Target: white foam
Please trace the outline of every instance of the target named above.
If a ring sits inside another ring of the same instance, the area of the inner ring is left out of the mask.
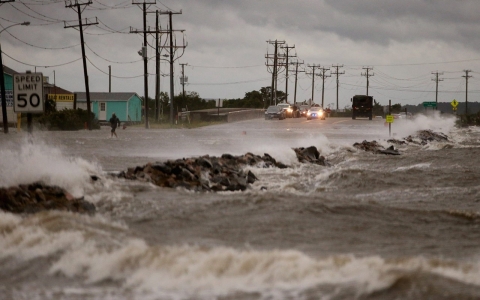
[[[113,230],[119,235],[126,229],[125,225],[118,222],[113,222],[101,216],[91,217],[72,213],[56,211],[39,213],[23,217],[0,211],[0,258],[13,257],[17,259],[26,261],[41,257],[46,257],[58,253],[71,251],[72,249],[84,247],[86,241],[93,237],[98,237],[99,241],[105,242],[112,239],[109,235],[108,231]]]
[[[402,171],[414,169],[425,169],[430,167],[431,165],[431,163],[420,163],[418,164],[411,165],[409,166],[399,167],[393,170],[394,172],[398,171]]]
[[[38,181],[42,181],[47,184],[60,186],[68,191],[76,197],[83,196],[84,187],[90,182],[90,174],[99,174],[102,169],[98,166],[80,158],[73,158],[65,156],[59,149],[38,141],[25,141],[13,148],[0,150],[0,187],[4,187],[13,186],[21,184],[29,184]]]
[[[225,247],[205,248],[194,246],[149,246],[141,240],[130,240],[120,248],[109,250],[99,250],[93,245],[84,245],[65,255],[51,268],[51,273],[56,274],[60,273],[69,276],[86,276],[88,283],[95,283],[107,280],[123,281],[123,288],[141,293],[146,292],[164,296],[208,298],[222,296],[238,292],[250,293],[257,292],[265,295],[274,292],[300,292],[321,285],[349,286],[356,289],[358,294],[369,294],[389,287],[404,273],[420,271],[433,273],[480,286],[480,269],[478,265],[467,265],[435,259],[416,258],[394,261],[387,261],[377,256],[359,258],[349,255],[332,256],[320,258],[313,258],[295,250],[272,250],[268,251],[240,250]]]
[[[403,138],[410,135],[414,135],[417,131],[422,130],[431,130],[435,132],[441,132],[448,135],[454,128],[456,119],[454,116],[443,116],[438,112],[427,115],[419,114],[415,115],[413,119],[397,119],[392,125],[392,132],[398,136]]]
[[[48,272],[52,276],[63,275],[90,285],[112,280],[121,284],[120,290],[138,295],[151,295],[170,298],[203,298],[208,299],[236,293],[259,293],[263,295],[293,295],[321,285],[329,285],[353,288],[358,295],[367,294],[390,287],[401,276],[413,272],[422,272],[436,274],[480,287],[480,265],[476,263],[464,263],[439,259],[428,259],[420,257],[386,260],[377,256],[359,258],[352,255],[341,255],[312,257],[295,250],[275,250],[235,249],[221,246],[212,248],[188,245],[169,246],[149,245],[143,240],[129,237],[128,230],[124,225],[115,223],[101,217],[91,217],[61,212],[49,212],[23,217],[0,212],[0,258],[12,257],[21,260],[46,258],[50,261],[55,258]]]

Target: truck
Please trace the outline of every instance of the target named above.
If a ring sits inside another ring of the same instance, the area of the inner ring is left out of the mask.
[[[352,119],[355,119],[354,120],[358,117],[368,117],[370,121],[371,119],[372,121],[373,113],[373,103],[374,101],[372,96],[364,95],[356,95],[351,99],[352,105]]]

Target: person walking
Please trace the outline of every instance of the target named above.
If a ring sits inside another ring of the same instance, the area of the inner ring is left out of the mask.
[[[119,126],[120,121],[115,114],[114,112],[112,115],[112,116],[109,121],[111,126],[111,138],[112,138],[114,134],[117,139],[118,137],[115,131],[117,127],[118,126]]]

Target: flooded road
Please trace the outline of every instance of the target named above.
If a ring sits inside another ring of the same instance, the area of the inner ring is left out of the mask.
[[[401,139],[420,130],[428,129],[448,135],[449,142],[399,145],[400,156],[375,155],[354,148],[352,143],[375,140],[388,147],[389,131],[382,120],[357,120],[334,118],[324,120],[287,119],[282,121],[261,119],[192,129],[148,130],[132,127],[118,131],[119,139],[111,139],[109,130],[69,132],[35,132],[30,143],[24,132],[0,136],[0,177],[2,187],[41,180],[63,187],[78,197],[83,197],[97,206],[97,215],[89,216],[63,212],[51,212],[20,216],[0,212],[0,293],[11,299],[480,299],[480,173],[478,166],[480,151],[480,130],[473,128],[457,129],[450,118],[420,116],[416,119],[396,121],[392,127],[392,136]],[[225,153],[240,155],[248,152],[261,155],[267,153],[291,167],[287,169],[248,167],[259,179],[245,192],[198,193],[161,188],[145,183],[112,178],[108,174],[151,162],[204,155],[219,156]],[[292,148],[316,146],[332,166],[328,167],[298,163]],[[89,175],[97,175],[101,180],[92,183]]]

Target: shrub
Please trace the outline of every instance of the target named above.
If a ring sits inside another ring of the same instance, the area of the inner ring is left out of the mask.
[[[80,130],[85,128],[85,124],[88,120],[88,111],[81,109],[64,109],[60,111],[51,112],[50,114],[41,116],[38,120],[38,122],[49,130]],[[90,118],[92,126],[92,129],[100,129],[100,125],[98,121],[95,117],[94,113],[90,113]]]

